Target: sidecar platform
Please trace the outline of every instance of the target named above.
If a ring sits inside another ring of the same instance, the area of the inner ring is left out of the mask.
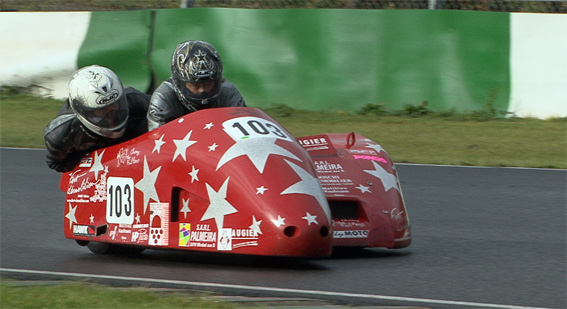
[[[394,163],[386,151],[378,143],[352,132],[347,134],[332,133],[301,137],[297,138],[299,142],[308,152],[313,161],[316,170],[331,209],[333,234],[333,246],[381,247],[392,248],[404,248],[411,244],[411,229],[397,172]]]

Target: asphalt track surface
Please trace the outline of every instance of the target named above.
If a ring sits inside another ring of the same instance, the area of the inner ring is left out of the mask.
[[[566,246],[567,170],[451,167],[443,166],[397,165],[413,230],[413,242],[410,247],[399,250],[375,249],[336,251],[332,257],[322,259],[259,258],[219,254],[148,250],[137,256],[99,256],[63,236],[65,197],[59,188],[60,175],[47,167],[44,160],[45,150],[0,148],[0,268],[2,276],[26,279],[55,279],[86,278],[107,283],[152,286],[214,291],[232,295],[321,299],[339,304],[439,308],[566,308]]]

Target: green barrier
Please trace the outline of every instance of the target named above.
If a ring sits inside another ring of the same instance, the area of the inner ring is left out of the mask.
[[[79,52],[78,67],[94,64],[106,66],[114,70],[121,78],[125,86],[131,86],[143,91],[149,91],[152,78],[148,62],[151,36],[151,22],[153,12],[149,10],[141,11],[118,11],[92,12],[90,25],[84,42]]]
[[[489,106],[498,110],[506,110],[509,98],[509,14],[503,13],[454,11],[297,9],[256,10],[211,8],[159,10],[156,14],[151,60],[157,82],[169,78],[171,53],[179,42],[191,39],[207,40],[219,49],[225,64],[225,75],[239,87],[250,106],[263,107],[275,104],[285,104],[294,108],[313,109],[357,110],[368,104],[385,104],[389,109],[399,110],[408,105],[418,105],[427,100],[429,109],[437,111],[448,110],[464,111],[485,109]]]
[[[262,10],[207,8],[156,10],[152,27],[152,11],[93,12],[89,30],[79,55],[79,66],[95,63],[111,67],[123,78],[124,84],[149,92],[170,76],[170,60],[175,46],[184,40],[197,39],[209,41],[219,49],[225,63],[225,76],[238,86],[250,106],[264,107],[283,103],[294,108],[317,110],[326,109],[355,111],[368,104],[384,104],[388,109],[401,110],[407,105],[419,105],[426,101],[429,109],[436,111],[454,110],[459,111],[483,110],[489,108],[507,111],[510,90],[509,61],[509,13],[453,11],[397,10],[284,9]]]

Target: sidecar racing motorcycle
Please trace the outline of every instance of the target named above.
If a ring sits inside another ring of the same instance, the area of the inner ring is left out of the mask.
[[[137,250],[161,248],[269,256],[322,257],[331,255],[333,246],[404,248],[411,244],[411,229],[396,169],[390,157],[380,145],[358,134],[323,134],[296,138],[276,121],[259,109],[246,107],[201,110],[184,116],[132,140],[88,153],[73,171],[63,174],[60,188],[66,193],[64,231],[66,237],[86,246],[95,253],[104,253],[116,248]]]

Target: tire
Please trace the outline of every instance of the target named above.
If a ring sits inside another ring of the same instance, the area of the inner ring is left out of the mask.
[[[142,247],[132,246],[131,246],[111,245],[113,246],[113,253],[117,254],[126,255],[136,255],[144,251],[146,249]]]
[[[98,255],[107,254],[111,253],[112,249],[113,246],[107,243],[90,241],[87,245],[87,248],[93,253]]]
[[[135,255],[143,252],[146,248],[141,247],[122,245],[118,245],[101,242],[94,242],[92,241],[87,244],[88,249],[93,253],[99,255],[110,254],[131,255]]]

